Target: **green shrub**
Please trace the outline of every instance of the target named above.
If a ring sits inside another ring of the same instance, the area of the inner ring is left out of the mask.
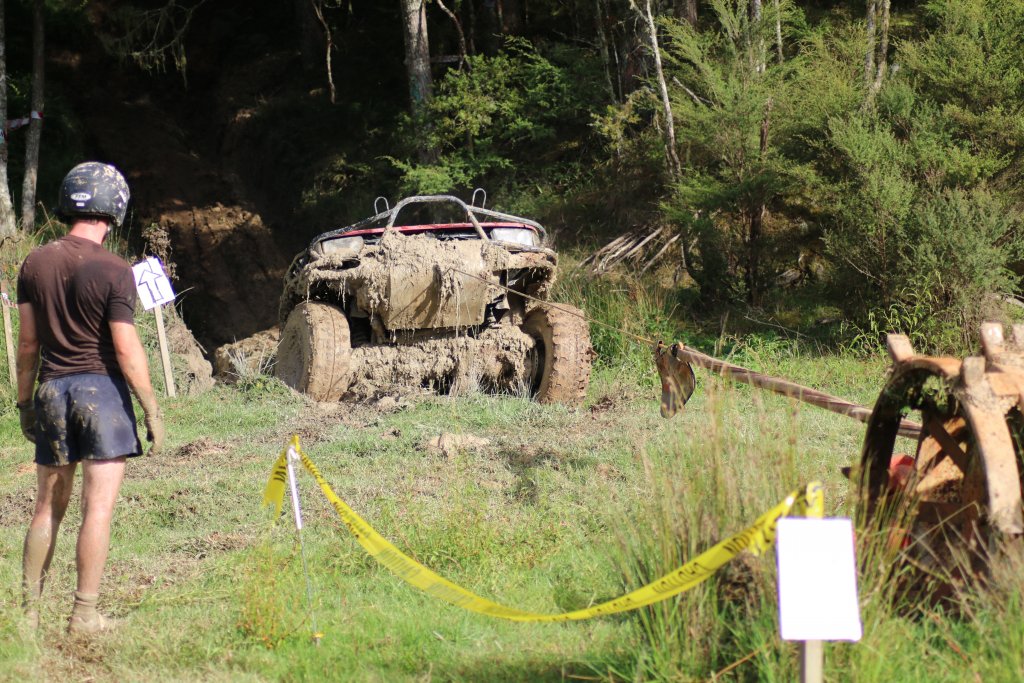
[[[563,132],[572,127],[586,131],[597,88],[595,76],[587,66],[588,62],[566,48],[549,58],[524,39],[509,38],[504,48],[495,56],[476,55],[468,57],[465,70],[451,70],[436,84],[433,98],[426,104],[423,122],[406,122],[401,136],[431,151],[432,159],[412,161],[396,158],[391,160],[402,174],[402,192],[424,194],[469,189],[488,180],[493,185],[506,186],[519,177],[535,180],[539,168],[556,173],[562,156],[573,153],[575,143],[563,143]],[[426,144],[417,138],[415,131],[427,131]]]
[[[1024,238],[1020,233],[1018,219],[995,197],[984,189],[949,190],[926,197],[918,206],[910,222],[914,236],[906,272],[909,288],[919,301],[927,302],[928,313],[925,328],[934,345],[970,349],[976,345],[978,328],[983,319],[1005,319],[1001,298],[1017,291],[1017,279],[1007,266],[1024,252]]]

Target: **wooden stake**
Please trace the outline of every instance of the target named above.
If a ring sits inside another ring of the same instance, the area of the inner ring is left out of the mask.
[[[1,291],[4,299],[0,302],[0,306],[3,310],[3,320],[5,341],[10,383],[12,387],[16,386],[16,365],[13,341],[13,332],[9,301],[7,295],[7,286],[6,282],[0,282],[0,293]]]
[[[823,683],[823,660],[824,656],[823,641],[819,640],[809,640],[800,642],[800,683]],[[822,518],[822,511],[811,508],[807,512],[806,517]]]
[[[823,641],[817,640],[810,640],[800,642],[801,663],[800,670],[800,679],[801,683],[822,683],[823,679]]]
[[[157,327],[158,339],[165,382],[166,392],[169,397],[174,398],[176,393],[170,357],[168,349],[162,312],[162,305],[157,305],[155,309]]]

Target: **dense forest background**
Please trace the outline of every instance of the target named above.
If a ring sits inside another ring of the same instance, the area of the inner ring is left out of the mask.
[[[86,157],[113,162],[126,172],[134,192],[133,210],[121,237],[136,249],[153,251],[172,264],[186,318],[206,343],[229,341],[274,324],[281,274],[293,254],[317,233],[372,214],[375,197],[444,192],[467,198],[476,186],[488,190],[488,206],[532,216],[553,230],[557,247],[583,259],[614,240],[587,267],[654,274],[681,291],[686,315],[711,316],[731,305],[772,314],[781,305],[803,307],[800,330],[875,339],[886,330],[904,331],[922,348],[953,350],[973,344],[978,321],[1013,318],[1024,260],[1021,218],[1024,135],[1024,0],[818,1],[776,0],[341,0],[89,2],[0,0],[6,31],[0,69],[7,71],[0,119],[29,118],[1,145],[0,231],[8,237],[52,228],[48,218],[61,176]],[[32,132],[41,133],[35,215],[23,207],[34,172]],[[32,52],[44,55],[45,95]]]

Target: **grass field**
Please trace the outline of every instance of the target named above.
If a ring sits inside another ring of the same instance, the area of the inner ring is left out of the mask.
[[[777,639],[773,556],[742,556],[705,584],[679,598],[623,615],[565,624],[518,624],[470,613],[420,594],[379,566],[360,549],[306,474],[299,474],[306,520],[304,540],[312,591],[312,612],[324,640],[313,646],[301,559],[289,513],[275,526],[259,502],[272,462],[293,433],[340,496],[403,551],[474,592],[511,606],[542,612],[571,610],[612,598],[668,571],[745,525],[799,484],[815,478],[825,481],[827,515],[851,515],[854,493],[839,469],[856,461],[864,431],[861,424],[782,398],[724,384],[698,370],[698,389],[683,415],[664,421],[658,414],[655,371],[642,350],[607,350],[623,340],[594,334],[603,354],[582,409],[540,406],[518,397],[404,395],[361,404],[320,405],[306,401],[269,378],[253,377],[194,398],[164,400],[170,439],[165,454],[132,460],[117,510],[100,608],[123,621],[117,632],[86,645],[63,634],[74,584],[75,509],[64,523],[44,599],[40,632],[28,634],[19,609],[21,544],[33,501],[34,470],[13,409],[0,416],[0,522],[0,679],[72,681],[234,680],[474,680],[487,681],[796,680],[796,646]],[[1015,681],[1024,676],[1024,620],[1019,567],[1000,567],[989,587],[962,595],[956,615],[925,606],[893,606],[883,561],[864,557],[860,583],[865,636],[859,644],[828,644],[825,675],[829,681]],[[730,340],[731,352],[744,363],[871,404],[884,379],[883,359],[797,352],[789,345],[744,338]]]

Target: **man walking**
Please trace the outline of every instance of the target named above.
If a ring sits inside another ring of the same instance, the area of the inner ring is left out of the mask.
[[[149,377],[148,362],[133,322],[137,294],[130,265],[101,246],[112,228],[123,223],[129,198],[128,185],[119,171],[110,165],[90,161],[74,167],[63,180],[59,200],[59,214],[72,225],[69,234],[32,251],[21,266],[17,290],[20,325],[17,362],[18,398],[22,432],[34,444],[38,487],[34,514],[24,541],[23,585],[26,613],[34,626],[38,625],[38,602],[55,547],[57,531],[68,506],[78,463],[83,463],[82,520],[76,547],[77,586],[68,632],[90,634],[110,629],[113,623],[96,611],[99,587],[108,552],[113,509],[124,474],[126,458],[142,454],[128,387],[134,392],[143,409],[152,454],[161,448],[164,437],[162,418]]]

